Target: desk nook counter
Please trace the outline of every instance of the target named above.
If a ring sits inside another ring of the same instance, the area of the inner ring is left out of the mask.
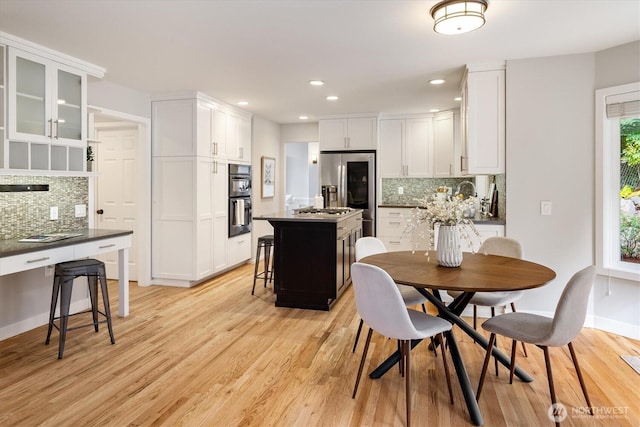
[[[329,310],[346,289],[351,282],[351,265],[355,260],[355,241],[362,236],[362,210],[350,209],[341,213],[314,212],[310,213],[279,213],[254,217],[254,220],[268,220],[274,228],[274,257],[273,261],[276,298],[276,306],[323,310]]]

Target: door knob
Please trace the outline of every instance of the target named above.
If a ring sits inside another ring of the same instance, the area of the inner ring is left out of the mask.
[[[104,210],[102,209],[98,209],[96,212],[97,214],[102,215],[104,212]]]

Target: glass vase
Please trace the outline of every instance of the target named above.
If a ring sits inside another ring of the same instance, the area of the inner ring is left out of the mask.
[[[439,228],[436,255],[438,264],[445,267],[457,267],[461,265],[463,258],[462,250],[460,244],[460,233],[458,225],[448,226],[441,225]]]

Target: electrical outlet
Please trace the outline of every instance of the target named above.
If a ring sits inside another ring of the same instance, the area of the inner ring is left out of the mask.
[[[50,207],[50,220],[58,220],[58,208],[57,206],[55,207]]]
[[[540,202],[540,215],[551,215],[552,213],[552,203],[553,202],[544,200]]]
[[[398,193],[399,195],[403,195],[404,194],[404,190],[402,186],[399,186],[398,189]]]
[[[81,204],[79,205],[75,205],[75,217],[86,217],[86,206],[85,204]]]

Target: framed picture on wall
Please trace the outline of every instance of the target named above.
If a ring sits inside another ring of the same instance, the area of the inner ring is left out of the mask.
[[[261,193],[262,198],[267,198],[274,197],[275,191],[275,158],[267,157],[263,156],[261,159],[261,175],[262,187],[261,185],[262,195]]]

